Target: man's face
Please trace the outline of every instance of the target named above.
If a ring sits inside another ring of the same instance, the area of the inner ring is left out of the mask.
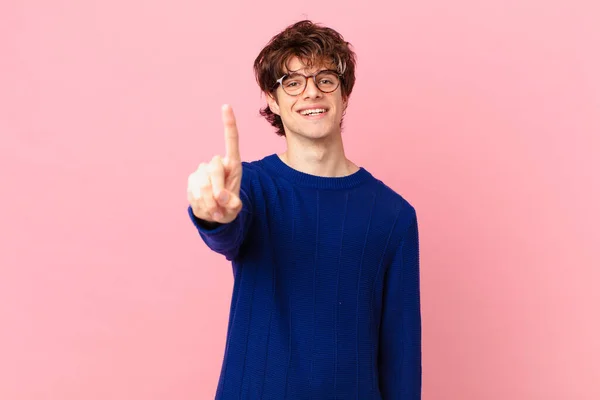
[[[268,94],[267,98],[271,111],[280,116],[287,136],[295,135],[310,139],[320,139],[330,136],[340,134],[340,126],[342,117],[346,104],[342,97],[341,83],[332,93],[323,93],[315,84],[314,79],[310,78],[306,80],[306,86],[303,92],[296,96],[292,96],[285,92],[280,84],[276,90],[275,98]],[[314,66],[309,69],[295,56],[288,63],[289,73],[296,72],[307,76],[331,68]],[[308,110],[319,110],[326,110],[320,113],[307,113]]]

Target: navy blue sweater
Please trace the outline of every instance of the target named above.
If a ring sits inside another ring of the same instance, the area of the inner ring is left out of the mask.
[[[244,208],[233,222],[210,228],[194,216],[190,207],[188,213],[206,245],[232,262],[234,282],[225,352],[216,397],[222,400],[237,399],[320,399],[376,399],[413,400],[421,398],[421,331],[418,228],[415,209],[402,197],[374,177],[364,168],[346,177],[318,177],[295,170],[285,164],[275,153],[257,161],[244,163],[240,195]]]

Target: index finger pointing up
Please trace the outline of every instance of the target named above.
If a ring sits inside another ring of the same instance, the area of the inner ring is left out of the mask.
[[[225,143],[226,153],[225,155],[227,160],[236,161],[241,161],[241,158],[239,150],[239,137],[234,114],[231,106],[227,105],[223,105],[222,110],[222,118],[224,127],[225,135]]]

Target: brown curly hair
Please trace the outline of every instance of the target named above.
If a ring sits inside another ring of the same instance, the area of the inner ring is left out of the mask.
[[[307,20],[303,20],[289,26],[271,39],[258,55],[254,63],[254,71],[257,82],[263,92],[272,94],[275,99],[276,81],[287,72],[286,63],[295,56],[302,60],[307,67],[315,66],[323,66],[331,64],[341,76],[341,87],[343,100],[347,100],[351,94],[355,81],[356,56],[349,42],[345,41],[341,34],[331,28],[325,27]],[[273,126],[277,129],[276,133],[281,136],[285,135],[284,127],[280,116],[272,112],[268,105],[258,112]]]

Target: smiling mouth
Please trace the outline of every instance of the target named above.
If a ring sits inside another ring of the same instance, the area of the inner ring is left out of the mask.
[[[317,116],[322,115],[328,112],[328,109],[320,108],[315,108],[313,109],[308,109],[300,111],[299,112],[301,115],[306,116]]]

